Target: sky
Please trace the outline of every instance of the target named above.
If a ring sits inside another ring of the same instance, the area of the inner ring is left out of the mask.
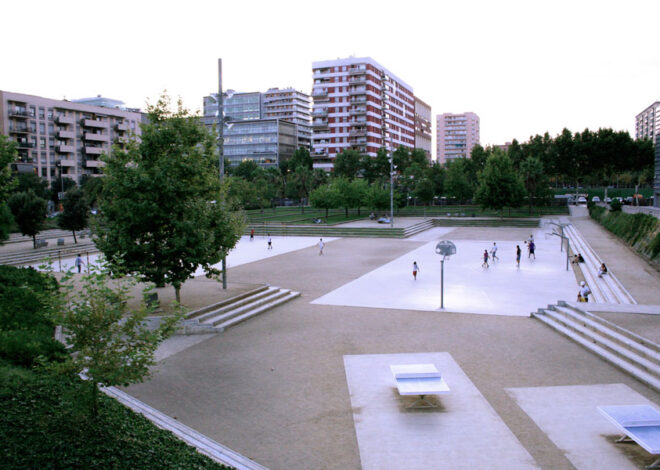
[[[312,62],[354,56],[371,57],[412,87],[415,94],[432,107],[433,116],[447,112],[476,112],[480,117],[482,145],[502,144],[515,138],[522,142],[537,134],[558,135],[564,127],[574,131],[605,127],[629,131],[634,138],[634,117],[660,98],[660,0],[564,0],[542,1],[477,0],[429,1],[354,0],[312,1],[282,0],[206,1],[134,0],[94,1],[60,0],[4,1],[2,7],[0,89],[58,99],[71,99],[101,95],[126,102],[126,106],[144,108],[164,91],[193,111],[201,109],[203,96],[218,90],[217,58],[223,59],[223,88],[241,91],[260,91],[291,86],[309,94],[312,89]]]

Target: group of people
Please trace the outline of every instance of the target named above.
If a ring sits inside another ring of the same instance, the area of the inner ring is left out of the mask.
[[[494,261],[499,261],[499,257],[497,256],[497,252],[498,248],[496,242],[493,242],[493,246],[491,247],[490,252],[486,249],[484,250],[482,268],[489,268],[489,260]],[[524,242],[527,246],[528,250],[528,258],[536,259],[535,252],[535,242],[532,234],[530,238]],[[520,263],[522,250],[519,245],[516,245],[516,263],[517,267],[520,267]]]

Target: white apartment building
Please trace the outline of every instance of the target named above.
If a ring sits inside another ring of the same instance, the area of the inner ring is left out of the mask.
[[[415,97],[415,148],[421,149],[425,151],[427,155],[427,160],[432,161],[432,107],[417,97]]]
[[[469,112],[460,114],[448,113],[437,115],[436,120],[437,159],[441,164],[453,159],[460,158],[469,158],[472,149],[475,145],[480,143],[480,123],[479,118],[475,113]]]
[[[363,154],[375,157],[382,146],[390,151],[402,146],[413,149],[415,145],[415,99],[412,87],[371,58],[367,57],[359,58],[351,57],[342,59],[314,62],[313,67],[312,155],[315,168],[332,169],[334,158],[345,149],[354,149]]]
[[[654,144],[656,141],[656,136],[660,135],[660,101],[656,101],[636,116],[635,125],[635,135],[636,139],[640,139],[649,138]]]
[[[279,119],[295,123],[297,128],[298,147],[303,146],[310,150],[311,146],[312,131],[311,124],[311,99],[309,95],[291,88],[280,89],[278,88],[271,88],[263,94],[263,119]]]

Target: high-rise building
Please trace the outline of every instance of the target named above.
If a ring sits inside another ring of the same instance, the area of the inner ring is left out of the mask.
[[[376,156],[381,146],[391,151],[400,146],[415,148],[415,100],[412,87],[407,84],[370,57],[351,58],[314,62],[313,69],[312,155],[315,168],[332,169],[334,157],[348,148],[370,156]]]
[[[427,104],[417,97],[415,97],[415,148],[421,149],[426,152],[428,160],[432,161],[432,111],[431,106]]]
[[[289,88],[284,90],[274,88],[264,92],[236,93],[230,90],[223,100],[225,126],[223,132],[224,141],[223,152],[230,165],[235,166],[246,160],[251,160],[263,167],[273,167],[292,156],[295,149],[300,145],[308,148],[311,136],[310,121],[309,95]],[[217,121],[216,115],[218,106],[215,94],[204,97],[203,105],[204,115],[201,121],[209,128],[215,128]]]
[[[130,134],[140,135],[141,113],[113,107],[95,106],[78,102],[58,100],[4,91],[0,91],[0,132],[18,144],[18,161],[11,165],[18,172],[34,172],[49,182],[58,178],[60,174],[79,183],[84,176],[98,176],[102,174],[103,162],[101,156],[112,152],[114,144],[124,144]],[[101,97],[96,99],[107,100]]]
[[[635,127],[636,135],[636,139],[642,139],[649,138],[654,144],[656,141],[656,136],[660,134],[660,101],[656,101],[636,116],[636,122]]]
[[[310,149],[312,132],[311,127],[311,99],[309,95],[291,88],[282,89],[272,88],[263,94],[263,118],[268,119],[273,118],[293,122],[297,127],[298,146]]]
[[[450,160],[457,158],[469,158],[472,149],[475,145],[480,143],[480,123],[479,118],[475,113],[469,112],[460,114],[446,113],[437,115],[436,120],[436,128],[437,158],[440,163],[445,163]]]

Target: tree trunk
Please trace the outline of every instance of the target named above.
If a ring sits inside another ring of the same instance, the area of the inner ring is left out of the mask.
[[[325,211],[325,216],[327,220],[328,217],[328,210],[329,210],[326,206]]]
[[[35,249],[37,248],[36,239],[36,234],[34,234],[33,237],[33,248]]]
[[[77,244],[77,239],[75,230],[72,230],[74,241],[75,244]]]
[[[98,416],[98,389],[97,385],[91,376],[89,379],[92,388],[91,389],[91,405],[90,407],[92,416],[94,417]]]
[[[180,292],[181,286],[180,284],[176,284],[174,285],[175,293],[175,298],[177,303],[180,304]]]

